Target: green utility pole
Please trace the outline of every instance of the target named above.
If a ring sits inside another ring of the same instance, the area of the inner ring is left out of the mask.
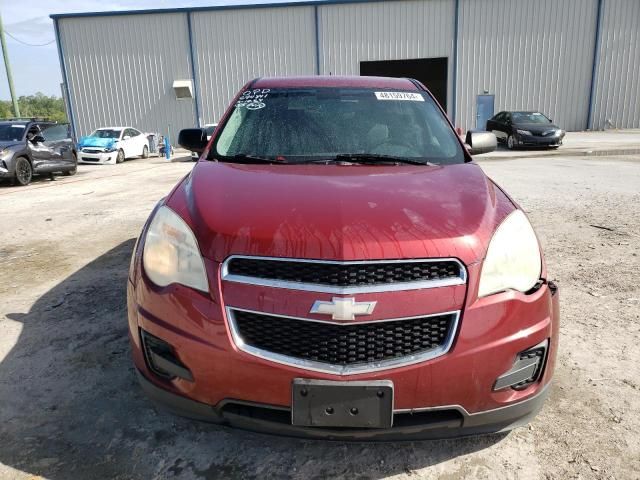
[[[9,87],[11,97],[13,105],[14,114],[16,117],[20,117],[19,105],[15,94],[12,76],[6,43],[1,14],[0,15],[0,41],[2,48],[5,66]]]

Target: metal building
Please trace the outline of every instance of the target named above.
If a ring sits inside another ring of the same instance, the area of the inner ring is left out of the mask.
[[[430,88],[456,124],[464,129],[482,127],[487,117],[500,110],[540,109],[567,130],[640,127],[640,0],[433,0],[329,0],[292,3],[53,15],[67,102],[75,135],[84,135],[99,126],[125,124],[170,135],[175,140],[178,129],[217,121],[237,90],[252,77],[279,75],[386,75],[416,77]]]

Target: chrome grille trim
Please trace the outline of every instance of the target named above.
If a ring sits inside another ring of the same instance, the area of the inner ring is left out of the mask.
[[[445,354],[450,350],[457,332],[460,316],[460,311],[441,312],[434,314],[380,320],[357,322],[348,322],[326,321],[283,315],[227,306],[225,310],[233,341],[238,349],[250,355],[280,364],[311,371],[337,375],[354,375],[391,369],[419,363],[439,357]],[[341,366],[297,358],[268,351],[246,344],[240,334],[234,316],[234,311],[241,311],[261,315],[305,321],[346,325],[399,321],[447,315],[453,316],[447,337],[443,345],[423,353],[383,361],[357,365]]]
[[[257,256],[232,255],[225,259],[221,267],[221,279],[225,281],[261,286],[322,293],[345,294],[372,293],[435,288],[467,284],[467,272],[464,264],[454,257],[415,259],[373,260],[339,261]],[[256,260],[341,265],[376,264],[448,262],[456,263],[459,267],[460,276],[445,279],[390,283],[362,286],[334,286],[281,280],[277,280],[233,274],[229,273],[229,263],[234,259],[240,258]]]

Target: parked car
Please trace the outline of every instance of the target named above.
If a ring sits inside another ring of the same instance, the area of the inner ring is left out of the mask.
[[[106,127],[97,129],[88,136],[81,138],[79,142],[80,157],[79,158],[80,163],[107,164],[123,163],[125,159],[136,157],[148,158],[149,154],[149,141],[146,135],[142,134],[139,130],[131,127]]]
[[[548,393],[558,346],[558,289],[548,278],[537,237],[524,211],[473,162],[471,155],[494,150],[497,138],[490,132],[468,132],[466,147],[430,93],[416,80],[389,78],[320,76],[258,79],[247,84],[233,102],[210,141],[203,129],[182,130],[178,143],[191,151],[210,151],[153,210],[134,249],[128,279],[128,317],[134,362],[142,388],[154,399],[181,415],[265,432],[318,438],[378,440],[446,437],[504,431],[526,423],[539,411]]]
[[[207,136],[207,140],[209,140],[210,139],[218,124],[219,123],[215,123],[211,124],[207,124],[203,127],[206,132]],[[197,152],[193,152],[192,151],[191,156],[192,161],[197,161],[199,158],[200,154]]]
[[[39,175],[46,174],[52,176],[56,173],[61,173],[65,175],[74,175],[77,170],[77,159],[76,150],[72,138],[69,124],[33,119],[14,119],[16,120],[0,121],[0,179],[8,179],[18,185],[27,185],[31,182],[33,175]]]
[[[561,128],[554,124],[548,117],[541,113],[536,111],[502,111],[487,121],[486,130],[494,133],[500,142],[504,142],[510,150],[522,146],[528,146],[558,148],[562,143],[565,133]]]

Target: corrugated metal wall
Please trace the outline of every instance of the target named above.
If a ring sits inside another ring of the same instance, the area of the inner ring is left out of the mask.
[[[121,125],[130,125],[144,131],[152,131],[166,134],[170,127],[173,141],[177,138],[177,131],[181,128],[195,125],[195,114],[193,100],[176,100],[172,85],[175,79],[191,79],[187,26],[185,14],[162,14],[94,17],[90,18],[64,18],[60,20],[60,34],[77,135],[84,135],[99,127]]]
[[[269,8],[217,11],[192,12],[193,43],[196,54],[196,66],[201,102],[201,114],[203,123],[217,122],[241,86],[253,78],[262,76],[313,75],[315,71],[315,23],[313,6],[290,8]]]
[[[454,2],[450,0],[412,0],[355,4],[319,6],[320,74],[360,75],[360,61],[449,57],[448,106],[452,103],[452,63],[454,12]]]
[[[219,10],[59,18],[60,39],[77,131],[80,136],[97,127],[113,124],[130,124],[143,130],[166,133],[170,126],[174,143],[179,129],[196,124],[194,100],[176,100],[172,86],[173,80],[192,78],[188,23],[190,17],[201,123],[216,122],[240,86],[253,77],[272,75],[307,75],[316,73],[316,61],[321,74],[358,75],[361,61],[448,57],[449,65],[448,106],[453,106],[453,79],[455,0],[399,0],[395,1]],[[496,95],[496,109],[541,109],[568,131],[586,129],[593,64],[598,0],[460,0],[457,73],[457,124],[467,128],[476,127],[476,96],[485,92]],[[640,76],[636,73],[640,60],[640,0],[604,0],[593,114],[594,128],[603,128],[608,120],[619,128],[640,126]]]
[[[601,129],[611,126],[619,128],[640,128],[640,0],[605,0],[603,5],[599,59],[597,67],[593,116],[593,129]]]
[[[459,23],[458,99],[457,124],[467,127],[476,127],[476,96],[487,91],[495,96],[495,110],[537,109],[543,111],[566,130],[580,130],[586,128],[591,78],[597,9],[596,0],[483,0],[461,0]]]

